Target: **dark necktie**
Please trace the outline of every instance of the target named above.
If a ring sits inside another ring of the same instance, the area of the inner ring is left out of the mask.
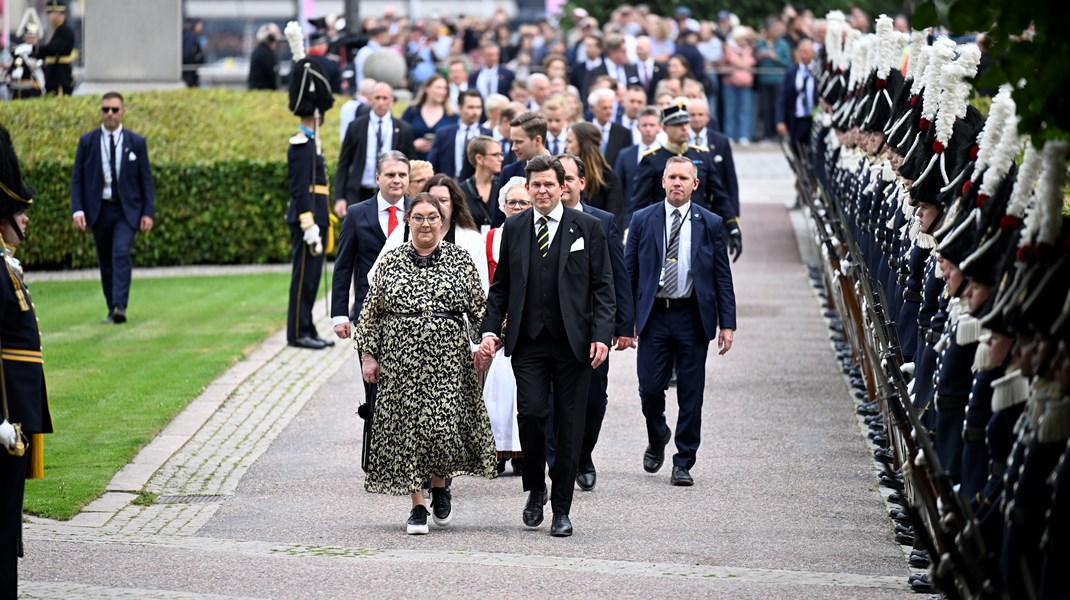
[[[376,161],[381,154],[383,146],[382,119],[377,119],[376,142],[376,150],[375,155]]]
[[[548,225],[548,218],[545,216],[541,216],[538,220],[538,224],[536,232],[536,241],[543,258],[547,256],[550,243]]]
[[[117,173],[117,155],[116,134],[112,132],[109,136],[110,149],[109,166],[110,167],[112,199],[118,202],[119,198],[119,185]]]
[[[675,297],[677,293],[678,283],[678,259],[680,240],[680,233],[682,222],[682,218],[678,209],[674,209],[669,242],[667,247],[665,263],[663,269],[663,290],[666,297]]]
[[[555,156],[559,154],[558,147],[558,140],[556,136],[554,136],[551,141],[551,154]]]

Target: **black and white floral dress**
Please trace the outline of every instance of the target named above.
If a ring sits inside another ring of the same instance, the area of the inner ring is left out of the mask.
[[[406,495],[417,489],[432,475],[451,477],[462,475],[496,477],[495,446],[490,424],[472,360],[471,343],[478,343],[478,328],[484,314],[486,300],[477,270],[466,250],[444,241],[429,257],[419,257],[409,242],[382,256],[360,315],[356,346],[378,358],[380,369],[365,487],[368,492]]]

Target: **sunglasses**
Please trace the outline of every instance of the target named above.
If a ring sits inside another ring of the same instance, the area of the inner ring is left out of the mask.
[[[122,109],[121,107],[106,107],[106,106],[101,108],[101,112],[105,114],[109,113],[115,113],[115,114],[119,113]]]

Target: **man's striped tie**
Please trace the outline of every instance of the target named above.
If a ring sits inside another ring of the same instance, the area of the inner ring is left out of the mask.
[[[538,219],[537,234],[536,240],[542,256],[544,259],[548,254],[548,250],[550,243],[548,225],[547,227],[548,219],[545,215]]]
[[[682,223],[682,219],[679,210],[674,209],[669,242],[666,254],[666,259],[663,270],[663,284],[662,288],[666,297],[672,298],[677,294],[678,282],[678,259],[680,240],[680,232]]]

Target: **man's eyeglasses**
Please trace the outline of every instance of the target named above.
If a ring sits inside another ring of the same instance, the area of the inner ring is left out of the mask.
[[[109,113],[118,113],[121,111],[121,107],[110,107],[104,106],[106,107],[101,107],[101,112],[105,114]]]
[[[418,226],[424,225],[425,223],[429,225],[433,225],[437,224],[440,220],[440,215],[431,215],[427,216],[413,215],[411,218],[414,224]]]
[[[511,208],[526,208],[531,206],[531,202],[526,200],[507,200],[505,204]]]

